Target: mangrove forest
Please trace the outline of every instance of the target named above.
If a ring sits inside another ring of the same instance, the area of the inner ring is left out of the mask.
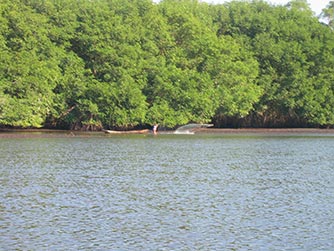
[[[164,0],[157,2],[145,0],[0,0],[0,128],[55,128],[85,130],[146,128],[156,123],[168,128],[189,123],[212,123],[217,127],[308,127],[333,128],[334,121],[334,1],[330,1],[320,17],[313,13],[306,0],[291,0],[287,5],[274,5],[262,0],[246,1],[232,1],[221,4],[211,4],[195,0]]]

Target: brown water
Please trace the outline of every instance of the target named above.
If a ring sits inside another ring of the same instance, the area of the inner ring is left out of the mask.
[[[0,138],[0,250],[334,250],[334,134],[285,134],[275,135],[247,134],[235,135],[207,134],[203,135],[172,135],[95,136],[20,138]]]

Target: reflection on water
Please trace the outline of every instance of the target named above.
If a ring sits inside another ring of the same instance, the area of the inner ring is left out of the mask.
[[[0,250],[334,250],[334,140],[333,136],[313,137],[261,137],[257,136],[179,135],[137,136],[55,138],[0,139],[0,226]]]

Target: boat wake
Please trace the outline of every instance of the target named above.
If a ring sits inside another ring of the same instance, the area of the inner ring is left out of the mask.
[[[195,134],[195,130],[200,128],[204,128],[211,127],[214,125],[212,124],[199,124],[191,123],[193,124],[188,124],[180,127],[178,128],[174,131],[174,134]]]

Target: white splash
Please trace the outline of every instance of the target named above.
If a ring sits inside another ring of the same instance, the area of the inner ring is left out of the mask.
[[[178,128],[174,131],[174,134],[194,134],[196,129],[200,128],[204,128],[211,127],[214,125],[212,124],[198,124],[193,123],[189,124],[182,126]]]

